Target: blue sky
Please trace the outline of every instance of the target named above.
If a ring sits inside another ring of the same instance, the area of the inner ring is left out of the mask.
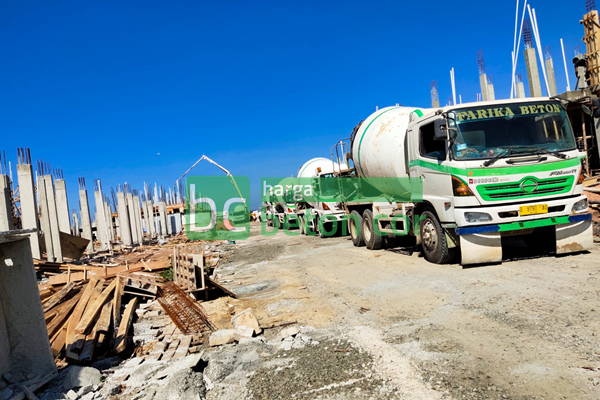
[[[106,190],[126,181],[140,190],[144,181],[169,186],[204,153],[236,174],[249,176],[253,185],[252,207],[257,207],[260,177],[293,175],[306,160],[320,156],[329,157],[331,145],[348,135],[357,122],[379,108],[397,103],[409,106],[430,107],[429,82],[437,79],[443,105],[451,94],[449,70],[455,68],[457,90],[465,101],[475,101],[479,88],[476,51],[483,48],[486,70],[492,77],[497,98],[508,98],[509,92],[516,2],[444,1],[415,2],[393,1],[368,2],[364,1],[111,1],[61,2],[4,0],[0,4],[0,46],[2,50],[0,102],[0,145],[16,163],[16,147],[30,147],[33,160],[41,159],[63,169],[69,192],[70,208],[77,208],[77,177],[84,176],[91,190],[93,178],[101,179]],[[573,48],[582,42],[583,27],[578,23],[585,11],[585,1],[531,0],[537,14],[542,44],[551,46],[559,92],[565,91],[566,82],[559,41],[563,37],[568,61],[574,56]],[[206,162],[195,169],[194,174],[218,175],[222,172]],[[518,73],[526,77],[521,45]],[[572,88],[576,81],[568,64]]]

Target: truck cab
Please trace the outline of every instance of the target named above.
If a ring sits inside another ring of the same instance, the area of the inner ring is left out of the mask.
[[[423,202],[415,207],[415,221],[426,257],[433,261],[441,261],[452,253],[453,249],[460,246],[463,264],[502,261],[501,237],[509,235],[528,235],[541,228],[554,227],[555,237],[544,240],[555,240],[557,255],[592,248],[591,216],[588,212],[587,198],[583,194],[582,153],[578,150],[568,117],[560,102],[547,98],[530,98],[526,99],[463,104],[437,109],[423,115],[416,112],[411,115],[407,131],[405,144],[407,171],[410,178],[422,178]]]

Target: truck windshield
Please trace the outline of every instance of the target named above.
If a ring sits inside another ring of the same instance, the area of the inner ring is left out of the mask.
[[[544,152],[558,152],[575,149],[576,145],[574,137],[567,115],[559,103],[551,101],[534,102],[467,108],[454,111],[454,121],[450,120],[450,127],[455,121],[458,132],[452,147],[453,157],[458,160],[488,159],[503,153],[515,155],[515,152],[506,152],[507,148],[518,149],[518,155],[533,154]]]

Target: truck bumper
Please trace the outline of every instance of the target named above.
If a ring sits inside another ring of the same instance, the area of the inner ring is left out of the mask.
[[[556,234],[556,254],[564,254],[588,250],[593,248],[592,217],[590,213],[566,216],[552,217],[511,223],[458,228],[454,231],[460,236],[461,258],[461,265],[500,262],[502,258],[502,252],[501,239],[502,233],[547,226],[555,226]]]

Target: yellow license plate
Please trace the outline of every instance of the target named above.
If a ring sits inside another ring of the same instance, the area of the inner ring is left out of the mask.
[[[538,204],[540,205],[520,206],[519,208],[519,212],[520,216],[548,213],[548,205],[546,204]]]

